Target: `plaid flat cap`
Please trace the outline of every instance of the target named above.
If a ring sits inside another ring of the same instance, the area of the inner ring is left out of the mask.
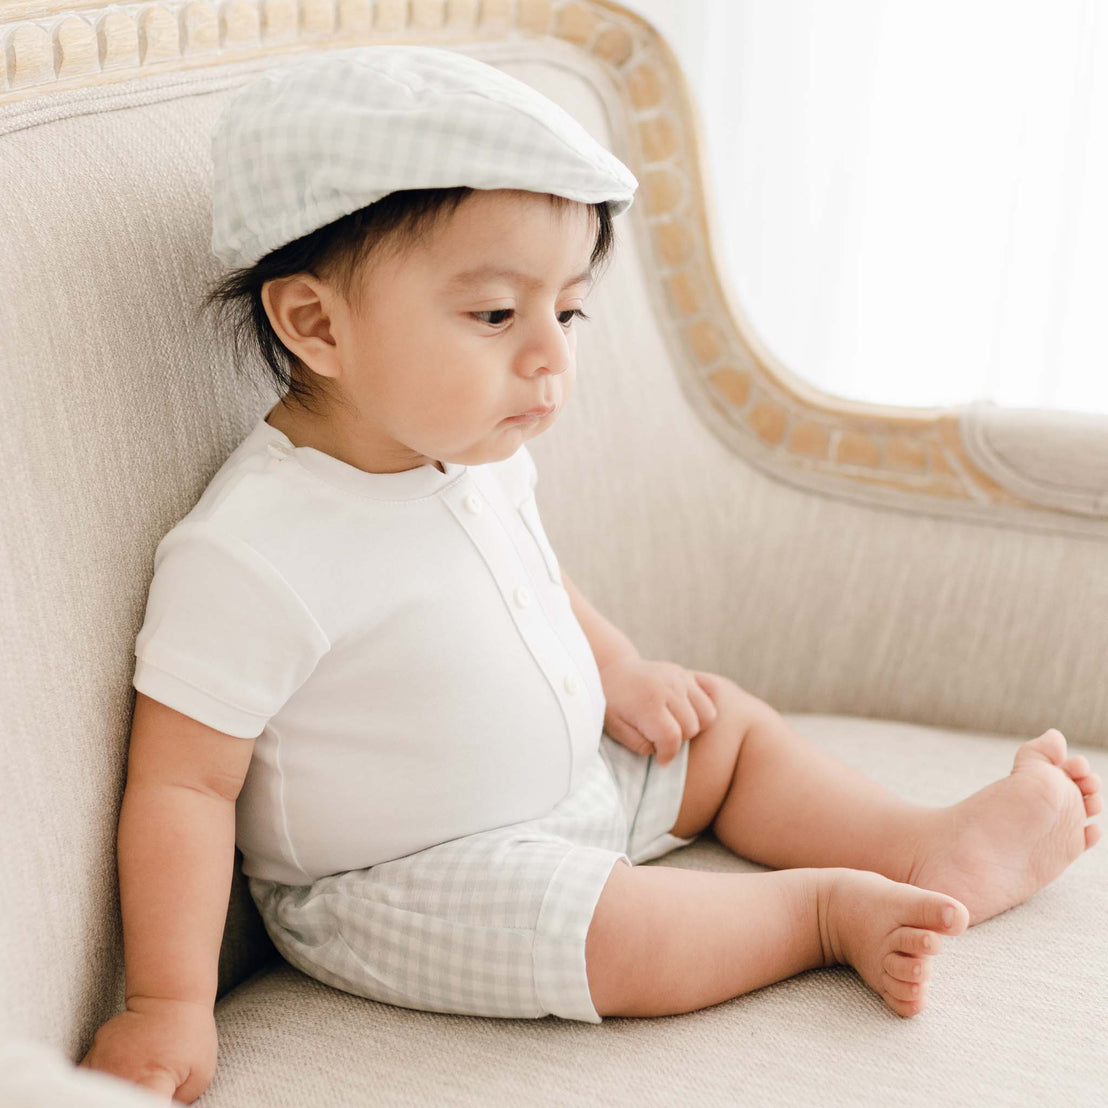
[[[212,253],[227,266],[249,267],[271,251],[398,190],[437,187],[508,188],[555,194],[585,203],[610,202],[613,217],[630,207],[638,183],[631,171],[556,103],[495,67],[453,50],[411,45],[382,45],[339,50],[270,69],[243,85],[224,105],[212,132]]]

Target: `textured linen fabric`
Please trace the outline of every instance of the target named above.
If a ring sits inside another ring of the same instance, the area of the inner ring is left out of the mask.
[[[453,51],[413,45],[377,45],[333,52],[271,69],[239,90],[225,107],[212,138],[212,252],[227,265],[250,266],[268,252],[398,190],[461,186],[485,189],[510,188],[555,194],[586,203],[610,201],[613,218],[630,207],[637,182],[633,174],[562,108],[525,83],[484,62]]]
[[[586,973],[585,940],[595,906],[614,863],[639,864],[695,841],[671,835],[683,797],[689,750],[687,742],[667,765],[629,750],[604,733],[599,757],[576,789],[543,817],[465,837],[365,869],[325,877],[308,886],[293,887],[251,878],[249,887],[277,949],[296,967],[337,988],[389,1004],[445,1013],[512,1018],[538,1018],[548,1015],[594,1023],[603,1022],[592,1002]]]
[[[244,874],[299,885],[330,873],[363,868],[455,838],[545,814],[584,779],[597,761],[606,703],[593,653],[573,611],[535,505],[536,470],[525,443],[505,460],[473,467],[446,461],[442,472],[432,463],[397,473],[369,473],[311,447],[296,447],[263,417],[223,464],[191,510],[159,542],[144,623],[136,639],[134,688],[219,731],[258,739],[235,810]]]

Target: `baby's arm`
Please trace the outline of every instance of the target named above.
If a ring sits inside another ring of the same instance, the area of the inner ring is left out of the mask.
[[[560,567],[562,582],[569,596],[571,607],[591,647],[598,669],[602,672],[608,663],[618,658],[638,656],[638,651],[629,638],[596,610],[570,579],[564,568]]]
[[[204,1090],[214,1075],[217,1045],[213,1008],[217,990],[218,962],[234,860],[235,804],[249,765],[255,741],[219,732],[138,692],[132,725],[126,786],[119,819],[117,849],[124,944],[126,1008],[101,1027],[81,1064],[112,1073],[191,1104]]]

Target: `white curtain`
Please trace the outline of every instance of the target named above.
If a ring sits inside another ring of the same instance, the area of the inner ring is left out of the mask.
[[[1108,411],[1108,2],[1092,0],[622,0],[654,23],[673,46],[700,106],[721,264],[761,339],[789,368],[830,393],[880,403],[929,406],[989,398],[1005,406]]]

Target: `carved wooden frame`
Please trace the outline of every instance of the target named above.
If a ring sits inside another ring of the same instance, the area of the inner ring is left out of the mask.
[[[621,153],[642,185],[632,213],[650,262],[647,275],[668,339],[675,344],[682,388],[706,423],[735,451],[788,482],[854,499],[933,514],[1046,523],[1063,530],[1105,533],[1098,509],[1060,525],[1061,512],[1014,492],[1015,483],[1001,484],[977,465],[963,434],[967,408],[900,408],[858,402],[823,393],[789,371],[761,344],[732,294],[722,283],[713,253],[713,215],[706,190],[700,124],[687,83],[669,46],[647,21],[610,0],[160,0],[110,5],[76,0],[11,0],[0,9],[0,106],[42,96],[50,91],[111,83],[143,75],[305,51],[383,41],[422,41],[441,45],[549,35],[584,52],[607,72],[628,114],[630,149]]]

